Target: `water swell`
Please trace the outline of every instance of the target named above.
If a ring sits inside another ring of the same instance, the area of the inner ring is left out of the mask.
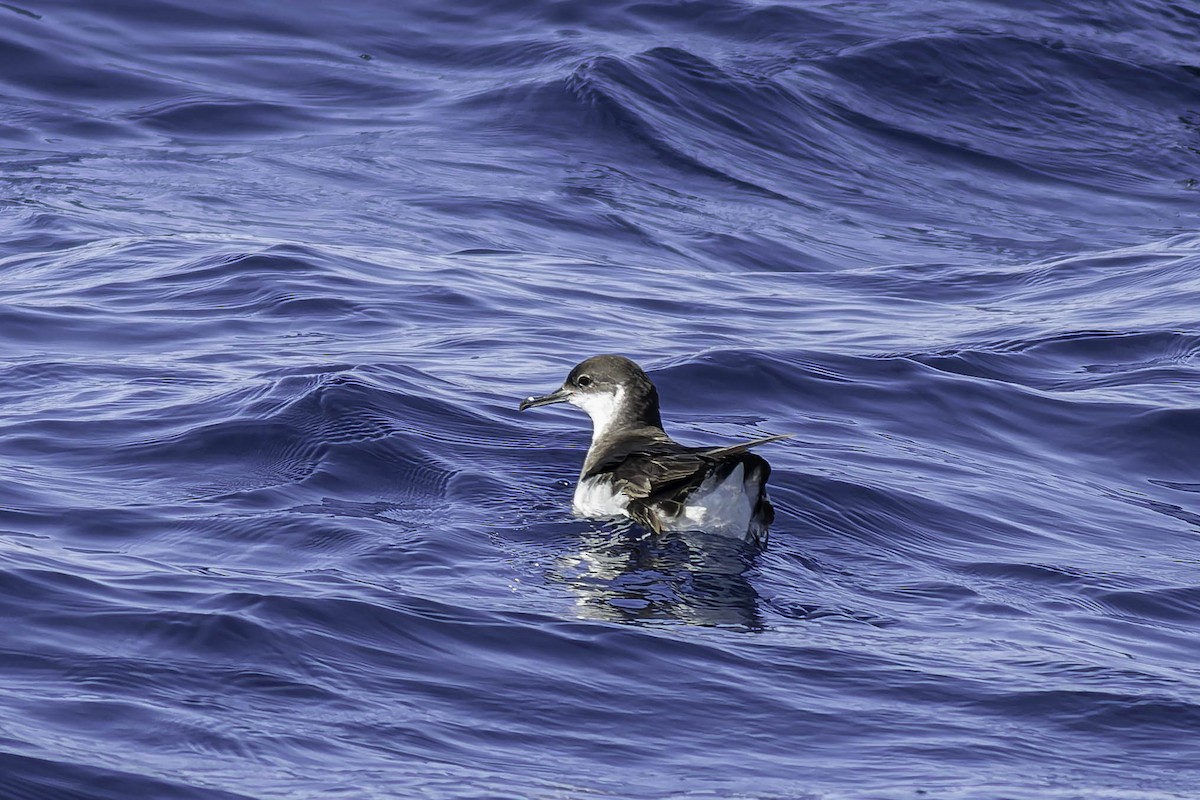
[[[1197,423],[1196,69],[1187,10],[1163,6],[1008,8],[978,4],[822,6],[696,2],[389,4],[288,9],[257,1],[192,9],[170,0],[117,3],[0,8],[13,58],[0,61],[6,236],[0,244],[0,386],[0,632],[1,791],[20,798],[429,796],[893,796],[913,792],[978,797],[1185,796],[1196,783]],[[647,538],[636,527],[572,516],[571,489],[590,439],[586,416],[564,405],[521,414],[518,399],[553,389],[583,356],[622,351],[651,370],[671,435],[697,446],[782,432],[795,438],[764,447],[778,519],[766,550],[694,532]]]

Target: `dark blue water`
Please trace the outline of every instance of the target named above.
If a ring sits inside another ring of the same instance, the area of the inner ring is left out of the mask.
[[[1187,2],[628,2],[613,0],[285,4],[263,0],[56,2],[0,4],[0,799],[67,800],[303,798],[838,799],[1194,798],[1200,790],[1200,53],[1200,9]],[[589,437],[586,418],[568,409],[518,415],[517,399],[554,388],[576,360],[610,350],[639,359],[659,384],[669,431],[692,445],[791,431],[797,438],[768,448],[778,520],[765,553],[696,534],[651,540],[569,514],[571,486]]]

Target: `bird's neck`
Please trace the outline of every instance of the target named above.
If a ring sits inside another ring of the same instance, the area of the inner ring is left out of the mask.
[[[578,405],[590,415],[593,425],[592,446],[616,432],[645,428],[663,429],[659,410],[657,394],[651,385],[648,393],[619,386],[615,392],[589,396]]]

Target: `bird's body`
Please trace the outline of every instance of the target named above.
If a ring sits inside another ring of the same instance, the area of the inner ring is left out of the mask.
[[[676,442],[663,431],[656,389],[646,374],[633,362],[621,356],[605,355],[590,358],[575,367],[559,390],[543,397],[532,397],[521,403],[521,409],[567,401],[585,410],[593,421],[593,437],[572,499],[575,512],[588,517],[625,515],[656,533],[668,530],[700,530],[765,543],[774,512],[765,490],[770,468],[765,460],[750,452],[750,448],[788,436],[773,436],[724,447],[687,447]]]

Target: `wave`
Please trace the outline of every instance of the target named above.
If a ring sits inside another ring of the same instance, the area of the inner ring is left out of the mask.
[[[6,237],[0,244],[0,386],[0,662],[0,768],[12,797],[303,797],[375,794],[653,797],[682,791],[717,796],[844,795],[914,792],[1015,797],[1188,793],[1194,777],[1198,409],[1197,70],[1189,12],[1169,6],[1006,8],[982,4],[793,5],[712,1],[332,5],[288,10],[260,0],[192,8],[174,0],[115,0],[100,7],[0,5],[10,58],[0,65]],[[571,515],[571,491],[590,438],[587,417],[566,406],[521,415],[518,399],[555,388],[574,363],[597,352],[624,352],[651,370],[671,435],[694,445],[785,432],[796,436],[765,449],[778,518],[766,551],[692,532],[647,539],[636,527]]]

